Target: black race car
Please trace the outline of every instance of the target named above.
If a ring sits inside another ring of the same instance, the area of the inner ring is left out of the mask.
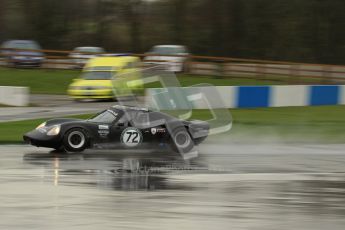
[[[40,125],[34,130],[25,134],[23,138],[25,142],[38,147],[45,147],[72,152],[81,152],[88,148],[130,148],[155,147],[170,145],[174,151],[182,153],[188,153],[197,145],[204,141],[208,135],[209,131],[209,123],[202,121],[187,121],[181,120],[161,112],[157,112],[142,108],[123,106],[117,105],[103,111],[92,118],[87,120],[73,119],[56,119],[50,120]]]

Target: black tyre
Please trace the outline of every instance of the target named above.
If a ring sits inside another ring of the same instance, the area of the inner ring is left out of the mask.
[[[181,127],[174,130],[171,135],[171,147],[173,151],[180,153],[187,153],[191,151],[194,147],[194,142],[186,128],[182,127]]]
[[[66,150],[72,152],[81,152],[85,150],[88,144],[88,139],[86,133],[83,129],[76,128],[68,131],[66,133],[63,139],[63,143]]]

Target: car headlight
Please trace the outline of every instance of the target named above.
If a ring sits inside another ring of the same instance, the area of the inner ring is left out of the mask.
[[[59,134],[61,129],[61,126],[60,125],[56,125],[52,127],[47,133],[48,136],[55,136]]]
[[[36,129],[40,129],[45,127],[46,126],[46,122],[43,123],[36,127]]]

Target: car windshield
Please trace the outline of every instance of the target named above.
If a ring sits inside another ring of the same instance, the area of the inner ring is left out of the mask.
[[[79,52],[92,53],[100,53],[104,52],[102,48],[96,47],[80,47],[78,48],[77,49],[76,47],[75,52]]]
[[[106,71],[91,71],[89,72],[85,72],[81,77],[82,79],[89,80],[110,80],[114,76],[114,72]]]
[[[119,113],[111,110],[107,110],[99,114],[88,120],[88,121],[98,123],[104,123],[108,124],[112,123],[119,117]]]
[[[157,46],[153,48],[152,53],[156,54],[167,55],[175,55],[180,53],[184,53],[186,51],[181,47],[175,47],[161,46]]]
[[[41,48],[36,44],[33,42],[13,42],[8,45],[9,47],[7,48],[21,49],[38,50]]]

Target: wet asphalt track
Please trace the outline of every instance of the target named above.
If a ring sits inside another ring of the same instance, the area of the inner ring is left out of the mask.
[[[207,144],[201,146],[201,151],[198,158],[184,162],[178,155],[145,151],[138,152],[94,150],[79,154],[55,154],[46,149],[39,149],[27,146],[0,146],[1,159],[0,164],[0,229],[124,229],[275,229],[345,229],[345,145],[292,146],[280,145],[251,145],[235,144],[227,146]]]

